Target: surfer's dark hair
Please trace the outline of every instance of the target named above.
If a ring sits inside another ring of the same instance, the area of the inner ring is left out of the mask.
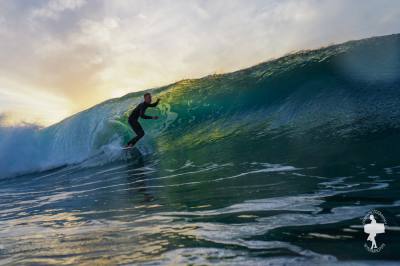
[[[144,94],[144,97],[148,96],[152,95],[151,94],[147,92],[147,93]]]

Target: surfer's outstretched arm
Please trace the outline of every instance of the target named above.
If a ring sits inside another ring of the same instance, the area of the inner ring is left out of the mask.
[[[153,117],[151,116],[145,115],[145,110],[143,107],[140,109],[140,113],[139,113],[141,118],[144,119],[153,119]]]
[[[160,100],[159,97],[155,103],[148,104],[150,105],[147,106],[152,107],[156,107],[158,104]]]
[[[139,111],[139,116],[143,119],[158,119],[158,117],[156,116],[151,116],[145,115],[145,112],[146,108],[143,104],[143,107],[142,105]],[[158,101],[155,103],[158,104]],[[148,106],[150,106],[149,104]]]

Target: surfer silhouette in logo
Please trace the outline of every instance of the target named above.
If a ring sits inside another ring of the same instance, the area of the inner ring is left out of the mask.
[[[376,242],[375,240],[376,234],[373,230],[371,233],[370,231],[369,237],[368,235],[367,241],[371,241],[372,245],[371,244],[371,249],[376,248],[377,248]],[[371,221],[370,225],[376,224],[376,221],[373,215],[369,215],[371,216],[369,217]]]
[[[152,102],[152,97],[150,93],[145,93],[144,96],[144,101],[138,105],[137,106],[132,112],[129,117],[128,121],[133,130],[136,134],[136,136],[129,141],[125,147],[126,148],[130,148],[134,146],[145,134],[145,133],[142,127],[138,121],[139,117],[143,119],[158,119],[158,116],[149,116],[145,115],[145,112],[148,107],[156,107],[161,99],[157,99],[157,101],[153,103]]]

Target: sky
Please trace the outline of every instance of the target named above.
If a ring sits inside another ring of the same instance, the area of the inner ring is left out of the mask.
[[[187,78],[198,78],[210,74],[230,72],[247,67],[303,49],[311,49],[351,40],[400,32],[400,1],[392,0],[217,0],[210,1],[166,0],[37,0],[33,1],[19,0],[0,0],[0,122],[4,124],[35,123],[46,126],[109,98],[118,97],[127,93],[165,85]]]

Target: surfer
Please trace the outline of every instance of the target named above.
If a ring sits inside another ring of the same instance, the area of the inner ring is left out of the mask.
[[[145,134],[145,133],[142,127],[138,121],[139,117],[143,119],[158,119],[158,116],[149,116],[145,115],[145,112],[148,107],[156,107],[161,99],[157,99],[157,101],[153,103],[152,102],[152,97],[150,93],[145,93],[144,96],[144,101],[137,106],[132,112],[129,117],[128,121],[133,130],[136,134],[136,136],[129,141],[126,146],[126,148],[129,148],[134,146]]]

